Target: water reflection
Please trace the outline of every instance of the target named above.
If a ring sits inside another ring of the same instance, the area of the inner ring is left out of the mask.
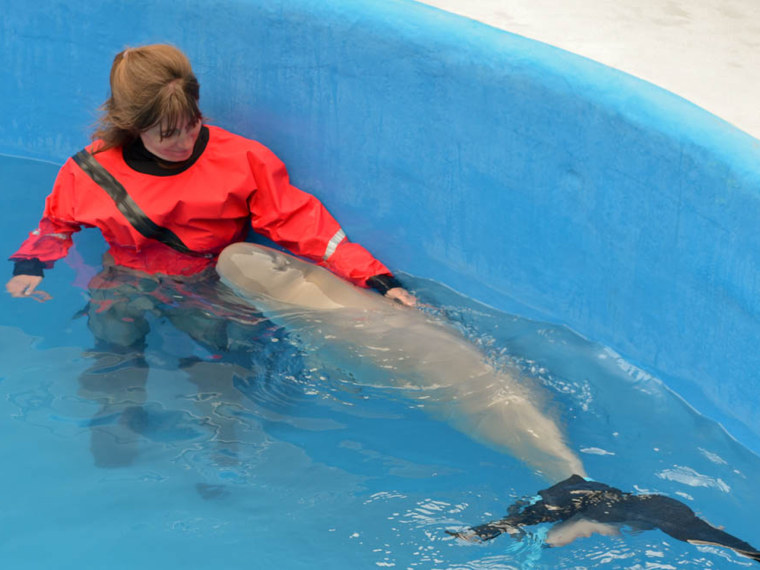
[[[95,339],[95,347],[85,354],[91,364],[79,377],[78,394],[100,406],[89,422],[92,453],[96,467],[116,468],[132,465],[138,454],[141,441],[166,442],[191,441],[211,437],[213,462],[221,468],[237,465],[239,439],[235,429],[240,420],[228,410],[242,410],[240,385],[270,385],[271,375],[284,368],[276,362],[283,359],[290,367],[299,360],[291,343],[276,342],[283,333],[265,320],[249,306],[236,305],[229,296],[223,300],[224,287],[211,272],[187,279],[145,274],[114,266],[106,260],[103,270],[89,282],[89,302],[85,310],[88,326]],[[148,402],[146,389],[150,368],[146,353],[151,324],[165,322],[194,341],[186,344],[178,359],[179,369],[196,389],[193,399],[194,411],[165,409],[161,404]],[[217,494],[204,488],[202,495],[211,497]]]

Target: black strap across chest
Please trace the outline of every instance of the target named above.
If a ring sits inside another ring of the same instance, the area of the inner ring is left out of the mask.
[[[113,199],[117,207],[135,229],[145,237],[159,241],[182,253],[193,256],[211,258],[214,254],[197,252],[188,248],[172,230],[156,224],[147,216],[127,192],[123,185],[94,158],[87,150],[83,149],[72,157],[78,166],[99,186]]]

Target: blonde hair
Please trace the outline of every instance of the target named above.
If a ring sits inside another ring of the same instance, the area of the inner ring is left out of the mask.
[[[185,121],[192,123],[203,119],[198,105],[200,87],[187,57],[177,48],[162,43],[127,49],[115,55],[110,74],[111,95],[101,108],[102,113],[93,135],[93,139],[100,139],[104,143],[96,148],[98,152],[128,144],[137,139],[140,133],[156,125],[161,124],[161,136],[167,136],[182,126]]]

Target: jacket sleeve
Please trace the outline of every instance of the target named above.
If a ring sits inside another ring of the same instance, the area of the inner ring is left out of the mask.
[[[80,230],[81,226],[76,222],[74,214],[74,174],[72,170],[73,161],[69,160],[59,172],[51,194],[47,197],[43,215],[38,227],[30,233],[17,252],[9,258],[14,261],[27,260],[36,258],[41,261],[46,268],[51,268],[56,260],[65,257],[72,244],[72,234]]]
[[[284,164],[266,147],[260,146],[256,151],[248,154],[257,187],[250,200],[249,204],[253,229],[299,256],[312,260],[357,285],[367,287],[367,280],[378,275],[392,275],[389,270],[360,245],[349,241],[338,223],[317,198],[291,185]]]

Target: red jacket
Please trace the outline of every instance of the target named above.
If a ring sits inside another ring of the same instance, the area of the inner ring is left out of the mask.
[[[291,185],[284,165],[272,152],[261,144],[230,133],[218,127],[208,126],[209,138],[206,148],[196,162],[186,170],[170,176],[156,176],[135,171],[125,162],[121,147],[94,154],[97,160],[120,182],[146,215],[156,224],[169,228],[193,251],[214,253],[210,259],[182,254],[158,241],[142,236],[119,211],[110,196],[70,159],[61,167],[52,192],[48,197],[41,223],[10,259],[17,260],[37,258],[49,268],[57,260],[65,256],[72,243],[71,235],[83,226],[99,228],[110,247],[110,253],[117,264],[150,273],[191,275],[205,269],[215,262],[216,256],[227,244],[244,239],[250,223],[254,230],[296,254],[315,261],[355,284],[365,286],[369,277],[392,273],[360,245],[347,241],[338,223],[316,198]]]

